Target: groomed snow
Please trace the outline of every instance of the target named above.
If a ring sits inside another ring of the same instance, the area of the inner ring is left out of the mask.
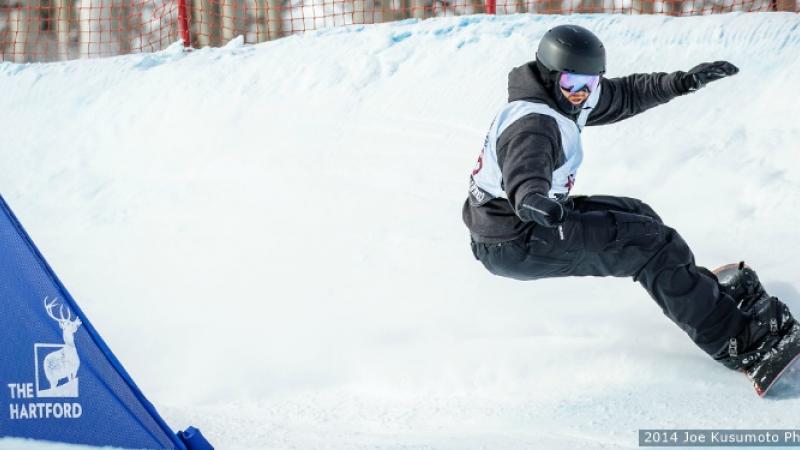
[[[248,47],[235,40],[226,47],[182,53],[178,45],[158,54],[45,64],[0,63],[0,190],[71,293],[140,386],[175,430],[194,424],[220,449],[559,449],[638,448],[638,428],[797,429],[799,399],[761,400],[741,375],[715,364],[664,316],[642,288],[628,279],[559,279],[527,283],[492,277],[472,258],[460,213],[469,175],[492,117],[505,100],[507,71],[533,58],[536,41],[553,25],[571,22],[593,29],[607,45],[610,77],[636,72],[686,70],[700,62],[727,59],[740,66],[742,73],[627,121],[584,131],[586,155],[574,192],[625,195],[644,199],[691,244],[699,264],[711,267],[744,259],[758,270],[768,290],[800,313],[798,254],[800,135],[795,97],[800,66],[800,14],[756,13],[683,18],[608,15],[463,17],[330,29]],[[2,449],[54,447],[0,439]]]

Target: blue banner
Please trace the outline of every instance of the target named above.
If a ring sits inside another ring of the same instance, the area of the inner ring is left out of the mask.
[[[79,444],[141,449],[186,449],[184,443],[161,419],[152,405],[143,395],[105,344],[46,262],[2,198],[0,196],[0,436],[19,437]]]

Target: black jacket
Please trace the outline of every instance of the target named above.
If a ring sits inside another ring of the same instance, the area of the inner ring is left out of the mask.
[[[499,137],[496,145],[498,162],[502,171],[503,185],[509,199],[496,198],[481,206],[472,206],[468,198],[463,207],[463,220],[469,229],[474,240],[481,242],[499,242],[513,239],[525,233],[535,223],[522,221],[515,212],[520,201],[530,193],[548,194],[551,187],[552,172],[564,163],[560,132],[556,122],[552,117],[534,113],[521,118],[506,129]],[[685,72],[669,73],[635,74],[620,78],[603,79],[599,101],[588,118],[587,126],[610,124],[633,116],[688,92],[680,81]],[[551,92],[542,79],[534,61],[512,70],[509,74],[509,102],[523,100],[546,104],[555,110],[560,111]]]

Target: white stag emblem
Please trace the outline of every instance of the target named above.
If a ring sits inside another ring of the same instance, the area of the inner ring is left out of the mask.
[[[57,297],[48,303],[48,299],[46,296],[44,303],[47,313],[51,318],[59,323],[59,327],[63,330],[62,334],[64,345],[60,350],[52,352],[46,355],[43,362],[43,366],[46,377],[50,385],[50,389],[56,388],[59,381],[65,378],[70,382],[75,379],[80,363],[74,340],[74,335],[79,327],[82,323],[78,317],[73,319],[69,309],[67,309],[67,317],[64,316],[64,306],[57,304]],[[54,307],[59,305],[59,315],[57,318],[53,312]]]

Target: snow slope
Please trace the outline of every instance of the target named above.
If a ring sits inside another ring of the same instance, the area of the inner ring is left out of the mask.
[[[743,259],[758,269],[768,289],[800,312],[798,253],[800,133],[794,96],[800,65],[800,14],[772,13],[680,18],[605,15],[461,17],[322,30],[250,47],[233,40],[227,47],[183,53],[176,45],[162,53],[73,62],[21,65],[0,62],[0,190],[87,315],[141,387],[175,429],[195,423],[219,449],[636,448],[639,428],[800,428],[797,399],[759,400],[743,377],[712,362],[663,316],[641,287],[627,279],[560,279],[526,283],[492,277],[472,258],[460,213],[469,174],[496,109],[505,102],[506,72],[532,58],[536,42],[550,26],[570,22],[591,28],[605,41],[611,77],[634,72],[685,70],[702,61],[728,59],[741,67],[741,74],[622,123],[585,130],[586,156],[574,194],[601,193],[643,197],[693,247],[699,264],[711,267]],[[0,440],[0,448],[18,448],[19,441]]]

